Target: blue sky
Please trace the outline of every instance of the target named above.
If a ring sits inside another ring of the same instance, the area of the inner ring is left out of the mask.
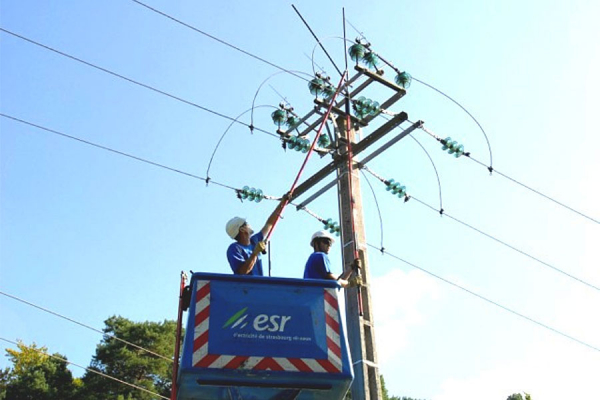
[[[223,226],[234,215],[246,216],[258,227],[275,206],[275,202],[241,203],[230,190],[93,147],[0,116],[0,289],[100,329],[108,316],[119,314],[137,321],[176,319],[179,271],[229,272],[224,253],[229,242]],[[600,6],[595,1],[510,1],[499,2],[381,1],[372,3],[299,1],[295,3],[339,66],[343,68],[342,6],[349,21],[371,41],[375,50],[399,67],[459,100],[484,126],[492,147],[494,168],[598,220],[600,216],[597,182],[599,138],[597,124],[600,61],[596,21]],[[507,312],[373,249],[369,251],[379,362],[391,394],[439,400],[498,398],[523,390],[540,399],[599,398],[600,353]],[[250,108],[257,89],[276,69],[171,21],[131,1],[0,1],[0,23],[2,28],[233,118]],[[203,177],[213,150],[230,121],[84,65],[0,31],[0,112],[70,135]],[[403,203],[391,196],[377,180],[370,178],[383,216],[383,244],[389,252],[592,346],[600,347],[599,293],[414,202]],[[600,225],[544,199],[466,159],[449,156],[422,130],[413,134],[432,157],[441,180],[444,211],[568,273],[599,287]],[[315,42],[289,4],[276,1],[202,3],[147,0],[153,7],[287,69],[311,73]],[[233,187],[254,186],[275,197],[288,190],[302,162],[303,154],[283,151],[275,138],[237,124],[229,130],[212,163],[210,178]],[[88,365],[100,335],[1,296],[0,300],[1,336],[45,345],[79,364]],[[488,146],[477,126],[462,110],[432,90],[414,81],[407,94],[391,111],[404,111],[440,136],[458,139],[477,160],[489,164]],[[408,137],[369,164],[381,176],[403,182],[414,197],[439,207],[437,179],[426,153]],[[289,207],[272,238],[273,276],[301,277],[310,235],[321,226],[314,218]],[[256,104],[277,106],[284,96],[301,115],[313,108],[305,81],[288,74],[276,74],[259,91]],[[381,246],[379,219],[371,191],[363,181],[362,191],[368,243]],[[318,215],[337,219],[337,197],[332,189],[308,207]],[[275,133],[268,106],[256,110],[254,125]],[[318,48],[313,59],[337,81],[336,71]],[[330,161],[312,157],[305,177]],[[342,270],[339,248],[331,252],[335,269]],[[348,26],[349,39],[358,33]]]

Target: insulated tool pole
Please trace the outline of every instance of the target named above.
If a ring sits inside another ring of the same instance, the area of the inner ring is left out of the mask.
[[[171,400],[177,400],[177,377],[179,365],[180,344],[181,340],[182,325],[183,305],[183,293],[186,285],[187,279],[186,275],[182,270],[181,274],[179,302],[177,325],[173,367],[172,372]]]
[[[294,181],[288,194],[288,198],[284,200],[284,203],[277,217],[267,235],[264,241],[268,242],[274,229],[278,222],[280,216],[287,205],[289,203],[297,184],[318,140],[330,114],[334,104],[336,98],[339,93],[345,79],[348,73],[344,73],[341,78],[336,90],[335,94],[333,95],[330,103],[315,137],[310,148],[300,169]]]

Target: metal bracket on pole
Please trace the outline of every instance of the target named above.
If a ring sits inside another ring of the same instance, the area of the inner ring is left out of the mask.
[[[354,169],[359,168],[359,165],[364,165],[387,149],[412,132],[420,127],[423,123],[423,121],[418,121],[400,133],[392,139],[369,155],[360,161],[355,163],[353,166]],[[309,197],[297,206],[297,209],[301,209],[306,206],[324,193],[328,190],[335,186],[339,178],[337,178],[328,183],[324,186],[318,191]],[[363,140],[364,142],[368,137]]]
[[[404,112],[398,114],[371,134],[353,146],[353,155],[356,155],[365,150],[379,140],[392,129],[396,127],[408,119],[408,115]],[[290,201],[292,201],[304,193],[331,173],[336,170],[339,165],[345,162],[345,157],[346,153],[343,153],[338,159],[333,161],[314,174],[296,188]]]

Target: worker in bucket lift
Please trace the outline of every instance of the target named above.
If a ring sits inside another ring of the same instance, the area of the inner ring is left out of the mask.
[[[331,271],[331,265],[328,254],[335,240],[331,234],[328,231],[322,230],[314,233],[311,238],[310,244],[313,248],[314,252],[309,257],[305,266],[304,275],[304,279],[318,279],[335,280],[343,287],[355,286],[359,283],[357,279],[353,278],[347,281],[347,277],[354,272],[350,269],[340,277],[336,278]],[[358,263],[357,259],[354,263]]]
[[[230,245],[227,250],[227,259],[234,274],[239,275],[248,275],[263,276],[263,271],[261,258],[260,254],[264,252],[266,248],[266,244],[264,240],[273,226],[285,204],[286,196],[284,196],[279,204],[267,220],[265,224],[259,232],[255,234],[250,225],[245,218],[235,217],[228,221],[226,225],[226,232],[235,242]]]

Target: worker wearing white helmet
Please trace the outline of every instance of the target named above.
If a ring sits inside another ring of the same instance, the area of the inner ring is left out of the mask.
[[[270,216],[261,230],[255,234],[245,218],[235,217],[228,221],[226,225],[226,232],[235,242],[230,245],[227,250],[227,259],[234,274],[263,276],[263,269],[260,254],[265,250],[266,246],[264,239],[268,234],[271,229],[284,205],[285,196],[280,203]]]
[[[316,279],[337,280],[342,287],[345,287],[349,284],[347,280],[341,278],[337,279],[331,271],[331,265],[328,254],[335,240],[331,234],[328,231],[322,230],[314,233],[311,238],[310,244],[313,248],[314,252],[310,255],[305,266],[304,275],[304,279]]]

